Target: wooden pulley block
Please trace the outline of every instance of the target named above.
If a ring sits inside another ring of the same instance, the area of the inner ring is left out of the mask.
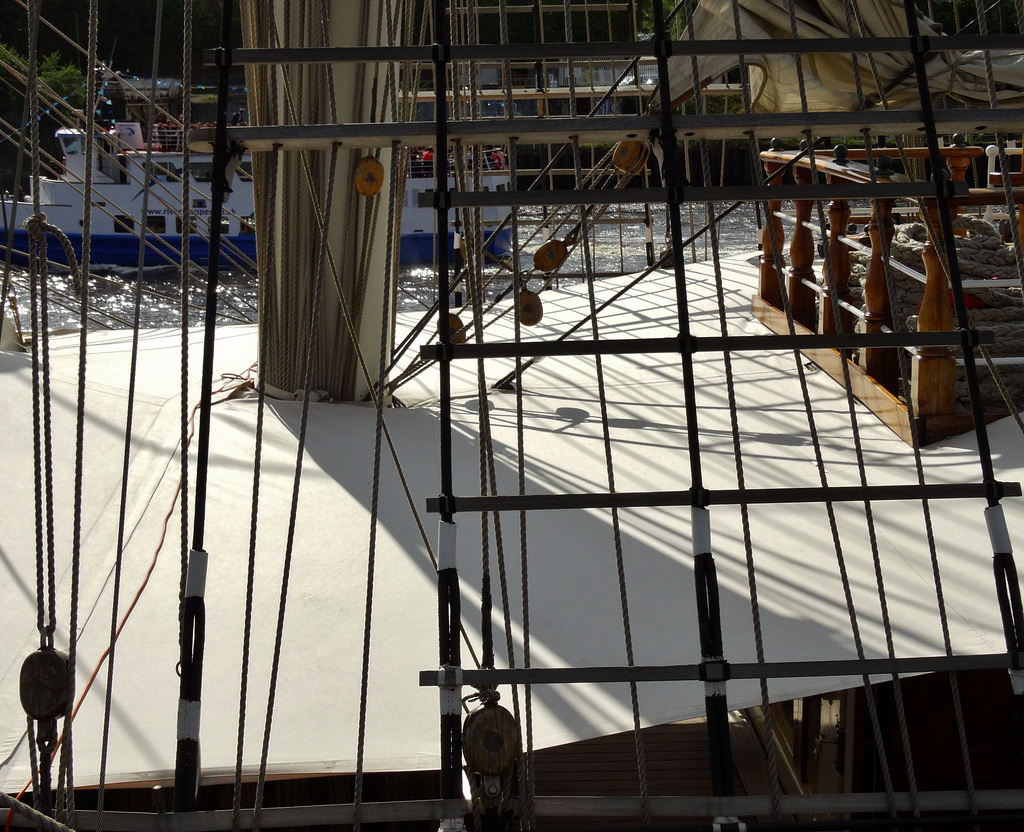
[[[568,247],[565,242],[555,239],[546,242],[537,249],[533,259],[535,268],[546,273],[553,271],[564,261],[568,253]]]
[[[647,143],[640,141],[619,141],[613,151],[613,165],[621,172],[625,173],[638,169],[646,160],[648,153]]]
[[[483,775],[501,775],[513,769],[519,750],[519,729],[514,717],[508,710],[496,703],[488,702],[470,714],[465,721],[463,739],[463,753],[470,770]]]
[[[369,197],[375,196],[381,191],[384,180],[384,168],[380,161],[373,156],[361,158],[357,164],[354,179],[356,189],[361,195]]]
[[[69,661],[67,655],[52,648],[44,647],[29,655],[23,663],[20,675],[20,696],[23,708],[28,716],[35,720],[52,720],[64,715],[71,694]]]
[[[449,335],[450,343],[457,344],[465,343],[467,339],[464,330],[464,325],[458,315],[454,313],[449,313],[448,323],[449,329]]]
[[[542,320],[543,314],[542,302],[540,296],[536,293],[525,288],[519,293],[518,302],[520,318],[521,323],[526,326],[533,326],[537,324]]]

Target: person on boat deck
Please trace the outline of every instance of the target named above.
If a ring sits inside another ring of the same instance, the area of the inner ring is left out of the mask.
[[[233,114],[231,121],[231,125],[235,126],[242,125],[246,124],[246,114],[244,108],[240,108],[238,111]]]
[[[95,110],[97,117],[97,121],[100,127],[108,129],[113,127],[114,121],[113,105],[111,100],[107,96],[100,92],[97,97],[95,104]]]

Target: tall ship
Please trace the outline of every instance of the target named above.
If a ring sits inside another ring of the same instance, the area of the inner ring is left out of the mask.
[[[94,233],[96,194],[84,194],[81,215],[38,212],[27,226],[25,265],[4,262],[0,367],[6,492],[0,506],[0,806],[13,825],[49,830],[205,830],[380,825],[403,830],[690,830],[1019,829],[1024,818],[1024,614],[1013,544],[1024,534],[1024,377],[1021,135],[1024,131],[1024,22],[958,3],[946,22],[908,0],[701,0],[691,3],[530,3],[276,2],[222,4],[224,41],[202,45],[219,78],[218,122],[185,131],[181,164],[210,159],[209,229],[238,212],[253,224],[258,312],[249,324],[224,320],[227,238],[210,235],[202,321],[188,314],[196,264],[182,261],[174,326],[138,327],[146,282],[129,284],[136,325],[114,330],[91,325],[100,280],[77,263],[71,280],[49,266],[60,240]],[[431,289],[400,309],[410,181],[416,208],[432,212]],[[61,142],[87,161],[107,141],[89,113]],[[229,124],[226,90],[232,68],[245,67],[249,123]],[[31,66],[23,74],[30,122],[44,93]],[[253,203],[240,208],[235,183],[250,160]],[[35,153],[29,156],[33,195],[49,187]],[[26,55],[44,4],[31,0]]]

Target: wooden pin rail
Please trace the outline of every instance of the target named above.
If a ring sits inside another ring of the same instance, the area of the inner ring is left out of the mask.
[[[763,232],[758,291],[751,301],[754,316],[779,335],[791,332],[782,292],[791,313],[794,334],[853,332],[857,317],[848,308],[851,302],[849,249],[842,239],[852,214],[848,199],[842,198],[842,183],[907,182],[906,177],[892,170],[891,159],[898,151],[879,148],[873,151],[874,173],[866,164],[866,150],[838,148],[835,154],[819,152],[814,161],[819,180],[838,185],[826,208],[831,232],[827,240],[832,272],[820,289],[813,288],[815,251],[813,233],[808,226],[816,203],[811,199],[794,201],[796,225],[789,243],[786,268],[784,228],[778,216],[781,200],[768,200],[768,222]],[[914,441],[909,412],[913,412],[920,442],[925,445],[972,429],[972,416],[955,412],[956,364],[951,347],[921,347],[910,360],[910,410],[902,395],[897,347],[864,347],[854,359],[850,352],[827,349],[802,350],[803,354],[840,383],[844,383],[843,361],[848,364],[852,393],[906,442]],[[872,214],[867,230],[871,243],[871,257],[863,287],[863,325],[865,333],[880,334],[894,329],[883,255],[894,235],[893,198],[872,199]],[[953,316],[949,298],[948,281],[935,247],[941,240],[927,240],[923,253],[926,275],[925,292],[918,313],[919,332],[952,332]],[[972,188],[947,200],[953,217],[965,206],[1006,205],[1005,191],[1000,187]],[[986,153],[981,147],[958,145],[939,149],[953,180],[963,182],[971,160]],[[761,153],[762,165],[769,176],[796,158],[798,152],[775,149]],[[796,161],[792,171],[797,184],[810,184],[813,178],[809,156]],[[936,234],[941,234],[937,199],[920,200]],[[928,158],[928,149],[905,148],[907,158]],[[1011,188],[1017,206],[1024,197],[1024,187]],[[985,414],[988,421],[1002,417],[1004,412]]]

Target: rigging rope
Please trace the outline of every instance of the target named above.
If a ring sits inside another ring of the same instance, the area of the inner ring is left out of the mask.
[[[386,396],[385,376],[390,325],[389,303],[381,305],[381,327],[375,401],[375,420],[369,529],[360,685],[360,698],[357,735],[357,753],[353,805],[353,832],[360,832],[362,820],[361,811],[364,780],[364,765],[373,602],[378,521],[380,502],[381,454]],[[395,204],[400,201],[398,168],[403,156],[398,150],[399,141],[392,142],[390,201],[384,276],[384,298],[390,297],[394,270],[395,234]]]
[[[78,385],[76,404],[75,464],[72,531],[70,604],[68,630],[68,666],[73,670],[69,675],[68,703],[65,712],[56,804],[58,817],[66,821],[70,826],[75,826],[75,800],[72,704],[75,699],[78,633],[78,621],[82,539],[82,513],[84,482],[86,379],[88,332],[89,284],[87,279],[82,279],[80,291]],[[86,114],[85,169],[84,186],[86,193],[90,192],[93,179],[93,150],[95,143],[95,111],[91,107]],[[83,209],[82,272],[89,275],[92,219],[90,199],[86,199]],[[89,0],[88,65],[93,67],[98,48],[98,0]],[[96,73],[90,73],[87,79],[86,92],[87,101],[95,101]]]
[[[883,628],[889,657],[895,658],[891,624],[888,612],[873,512],[870,501],[864,500],[864,510],[882,617]],[[918,817],[920,813],[915,771],[911,750],[901,686],[898,675],[894,673],[891,677],[903,750],[904,762],[913,816]],[[850,375],[849,362],[842,362],[843,378],[860,486],[867,486],[864,456]],[[824,249],[825,275],[831,297],[838,297],[835,270],[830,246]],[[802,113],[809,114],[803,71],[803,56],[798,52],[796,61]],[[811,130],[805,130],[805,140],[808,147],[812,184],[818,184],[819,179]],[[787,0],[791,36],[795,39],[797,35],[796,11],[793,0]],[[842,322],[838,304],[832,304],[834,330],[842,332]],[[820,233],[825,234],[825,218],[822,203],[817,201]],[[850,608],[851,619],[856,616],[851,599]],[[865,694],[869,695],[868,680],[865,675]],[[890,797],[890,814],[896,813]],[[883,771],[887,771],[887,763],[883,758]]]
[[[773,821],[779,821],[782,817],[781,804],[782,790],[778,766],[778,744],[770,702],[768,679],[763,676],[758,679],[761,702],[761,711],[765,724],[765,746]],[[747,574],[756,657],[759,664],[765,664],[764,643],[756,576],[750,518],[749,503],[740,502],[740,514],[742,535]],[[730,351],[724,351],[723,356],[737,486],[742,492],[745,488],[745,471],[741,445],[735,380]],[[720,245],[715,203],[707,202],[704,207],[711,244],[711,252],[719,314],[719,332],[726,336],[728,329],[725,313],[725,291],[720,256]],[[700,75],[697,57],[692,56],[691,65],[697,114],[705,114],[707,110],[706,101],[700,83]],[[709,142],[703,137],[698,140],[704,182],[711,181]],[[772,236],[771,249],[777,252],[778,242],[774,237],[774,226],[770,221],[767,228]],[[688,0],[686,7],[687,18],[692,19],[694,12],[692,0]],[[692,26],[688,28],[691,42],[695,40],[696,35]],[[760,177],[762,171],[756,160],[753,167]]]
[[[102,731],[99,782],[97,791],[96,830],[101,831],[105,799],[106,775],[113,690],[120,591],[126,532],[128,490],[132,444],[132,430],[137,379],[142,291],[141,263],[135,295],[134,320],[126,409],[118,520],[118,526],[111,608],[110,635],[108,645],[107,678]],[[157,0],[155,7],[155,21],[152,84],[156,87],[160,36],[162,26],[163,0]],[[152,153],[152,129],[147,137],[147,155]],[[140,262],[144,256],[140,244]],[[150,119],[154,113],[151,104]]]
[[[257,407],[254,446],[253,479],[250,513],[250,521],[240,681],[238,722],[232,808],[232,831],[237,832],[241,827],[242,780],[246,715],[248,703],[249,670],[252,638],[253,602],[255,579],[260,491],[262,470],[263,436],[266,408],[266,374],[263,369],[267,356],[271,326],[266,303],[260,305],[257,391]],[[275,277],[276,253],[273,234],[264,236],[259,254],[260,272],[263,286],[272,283]],[[268,165],[267,189],[272,195],[278,191],[279,153],[270,154],[260,164]],[[268,227],[273,227],[276,221],[277,199],[269,199],[265,201]],[[250,19],[247,23],[249,32],[263,31]],[[276,94],[272,85],[270,92],[272,110],[276,110]],[[256,12],[249,6],[249,13],[254,16]]]
[[[514,716],[520,728],[520,753],[518,757],[518,774],[519,780],[517,813],[521,821],[529,829],[536,828],[533,716],[532,685],[526,683],[523,690],[523,714],[520,718],[518,689],[513,688]],[[530,594],[528,552],[528,520],[526,511],[520,511],[518,517],[520,556],[520,579],[523,655],[522,667],[531,668],[532,660],[529,598]],[[522,385],[517,383],[515,391],[516,411],[516,447],[517,491],[520,496],[526,494],[524,405]],[[509,215],[511,231],[513,295],[517,298],[525,285],[521,269],[521,260],[515,253],[520,251],[519,208],[512,205]],[[513,135],[509,142],[509,188],[515,193],[519,186],[517,152],[517,140]],[[511,65],[506,59],[502,64],[506,111],[510,114],[514,113]],[[510,43],[507,0],[499,0],[500,42],[506,45]],[[518,302],[514,307],[514,336],[517,343],[522,341],[521,311]],[[515,359],[515,373],[517,379],[521,377],[522,359],[517,355]],[[507,650],[511,660],[515,660],[515,653],[510,644]],[[511,639],[511,628],[506,626],[507,637]]]
[[[319,268],[313,272],[313,288],[306,333],[304,381],[291,496],[279,601],[279,605],[257,786],[253,822],[255,832],[262,828],[262,815],[269,751],[269,747],[284,631],[284,625],[298,507],[298,502],[307,429],[318,318],[324,280],[325,264],[328,246],[328,221],[334,196],[339,147],[336,143],[331,147],[328,178],[325,186],[324,224],[321,233],[318,257]]]
[[[181,263],[179,276],[180,296],[180,347],[181,355],[180,374],[181,407],[180,414],[180,464],[182,484],[182,496],[180,516],[178,618],[178,651],[181,655],[186,623],[185,602],[188,572],[190,516],[189,456],[186,449],[189,429],[188,397],[189,385],[189,292],[191,267],[190,256],[192,219],[191,178],[191,153],[187,142],[183,145],[181,179],[181,220],[183,232],[181,236]],[[182,122],[188,124],[191,120],[191,97],[192,73],[191,60],[183,62],[182,93]],[[192,55],[192,20],[193,0],[185,0],[183,7],[183,55]]]
[[[935,538],[929,502],[921,500],[922,516],[929,555],[946,655],[951,656],[952,650]],[[950,671],[949,678],[960,751],[970,811],[973,816],[978,812],[973,774],[967,742],[964,715],[955,671]],[[904,401],[907,407],[917,481],[920,486],[925,484],[919,423],[914,414],[914,402],[911,389],[908,357],[902,350],[897,350]],[[881,230],[880,237],[887,294],[891,299],[895,292],[895,272],[891,267],[891,245],[888,235]],[[874,163],[870,130],[866,127],[863,132],[867,166],[870,172],[872,184],[878,184],[877,169]],[[848,35],[854,36],[854,18],[863,29],[859,7],[850,0],[844,0]],[[879,81],[879,76],[873,53],[868,52],[869,66],[875,86],[879,91],[883,108],[890,107],[884,87]],[[897,147],[905,170],[912,170],[906,154],[902,137],[897,135]],[[865,107],[865,98],[859,73],[856,86],[860,107]],[[926,211],[925,220],[930,232],[935,233]],[[902,326],[902,321],[896,320],[897,329]]]
[[[635,662],[624,561],[624,556],[618,510],[613,507],[610,512],[622,626],[627,665],[633,667]],[[649,785],[647,776],[646,757],[640,714],[639,698],[636,683],[631,681],[629,686],[638,781],[641,805],[641,821],[646,828],[651,824]],[[604,371],[602,355],[594,355],[607,485],[609,493],[614,493],[616,488]],[[584,232],[582,236],[583,256],[590,316],[591,336],[595,341],[599,340],[599,332],[593,263],[588,234]],[[583,183],[578,137],[571,136],[576,183],[579,190]],[[580,206],[581,222],[585,222],[585,208]]]

